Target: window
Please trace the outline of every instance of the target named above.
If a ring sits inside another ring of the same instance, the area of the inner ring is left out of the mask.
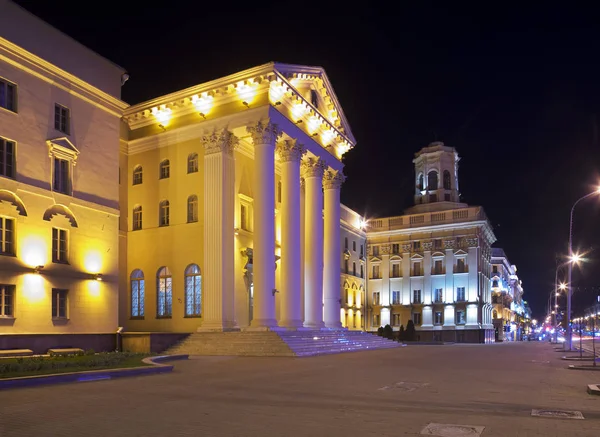
[[[420,289],[418,290],[413,290],[413,303],[418,304],[419,304],[422,302],[421,297],[421,291]]]
[[[457,287],[457,301],[461,302],[466,301],[465,296],[465,287]]]
[[[412,245],[413,245],[413,251],[420,251],[421,249],[421,245],[420,241],[414,241]]]
[[[442,288],[436,288],[434,291],[434,302],[437,303],[442,303],[443,299],[443,292]]]
[[[277,199],[278,203],[281,203],[282,201],[282,183],[280,180],[277,185]]]
[[[56,228],[52,228],[52,261],[56,263],[68,263],[68,231],[66,230]]]
[[[344,246],[347,251],[348,248],[348,239],[349,238],[345,237],[345,242]]]
[[[421,325],[421,313],[413,313],[412,315],[413,323],[416,325]]]
[[[437,249],[442,249],[443,244],[442,240],[438,239],[434,240],[434,248]]]
[[[246,230],[248,230],[248,209],[247,205],[242,204],[240,207],[240,225],[241,229]]]
[[[0,107],[15,112],[17,111],[17,86],[14,84],[4,79],[0,78]]]
[[[464,258],[460,258],[458,259],[457,260],[456,273],[465,273],[466,271],[465,260]]]
[[[392,244],[392,253],[395,254],[399,254],[400,252],[400,245],[398,244]]]
[[[201,317],[202,288],[201,275],[199,266],[195,264],[190,264],[185,271],[185,317]]]
[[[143,318],[145,313],[144,305],[145,299],[145,283],[144,276],[142,270],[137,269],[132,272],[130,276],[131,288],[131,318]]]
[[[414,262],[413,265],[413,276],[420,276],[422,275],[421,268],[421,262]]]
[[[441,260],[435,260],[434,263],[434,274],[443,274],[443,261]]]
[[[0,285],[0,317],[14,317],[14,301],[15,285]]]
[[[170,160],[166,159],[162,161],[161,162],[159,166],[159,178],[161,179],[165,179],[170,177]]]
[[[193,153],[188,156],[188,163],[187,170],[188,174],[198,172],[198,155],[197,153]]]
[[[160,202],[159,207],[159,226],[169,226],[170,220],[170,207],[169,202],[168,200],[164,200]]]
[[[364,267],[361,263],[360,270],[360,277],[363,278],[364,278]]]
[[[316,90],[310,90],[310,95],[311,103],[314,107],[318,109],[318,95]]]
[[[138,185],[142,184],[143,180],[143,170],[142,166],[139,165],[134,168],[133,175],[133,185]]]
[[[198,221],[198,199],[196,195],[192,195],[188,197],[187,204],[187,222],[189,223],[193,223]]]
[[[400,265],[398,264],[393,264],[392,267],[392,277],[396,278],[399,277],[400,277]]]
[[[373,246],[373,256],[379,256],[379,246]]]
[[[0,138],[0,176],[11,178],[15,179],[15,142],[2,138]]]
[[[392,314],[392,326],[399,326],[401,324],[400,321],[400,314]]]
[[[440,311],[436,311],[434,314],[434,324],[437,325],[441,325],[443,322],[442,312]]]
[[[374,265],[373,268],[373,272],[372,279],[380,279],[379,266],[380,265]]]
[[[55,156],[53,169],[54,173],[53,182],[53,191],[69,195],[71,194],[70,171],[70,161],[65,159],[57,158]]]
[[[380,315],[378,314],[374,314],[373,317],[373,327],[377,327],[377,328],[381,326],[380,323]]]
[[[166,267],[161,267],[157,274],[157,317],[172,317],[172,276],[170,270]]]
[[[68,311],[67,307],[68,303],[68,290],[64,289],[58,289],[52,288],[52,318],[66,319],[68,316]]]
[[[451,197],[450,193],[445,193],[444,196],[444,200],[449,202],[450,200],[451,202]]]
[[[373,292],[373,305],[380,305],[380,292]]]
[[[9,255],[15,255],[14,244],[14,228],[15,220],[10,218],[0,217],[0,254]]]
[[[356,251],[356,242],[357,241],[353,240],[352,245],[353,248],[352,249],[355,253]]]
[[[498,318],[498,314],[496,310],[494,310],[492,315],[493,317],[493,319],[497,319]]]
[[[430,171],[428,174],[428,187],[427,187],[429,191],[433,191],[438,189],[438,173],[435,171]]]
[[[392,294],[392,304],[397,305],[401,304],[401,296],[400,291],[393,291]]]
[[[496,280],[495,279],[492,283],[492,288],[497,288],[498,286],[498,281]]]
[[[494,273],[498,273],[498,266],[496,265],[494,265],[492,269],[493,274]]]
[[[361,243],[360,248],[360,257],[363,257],[364,249],[363,251],[363,246]]]
[[[346,302],[350,307],[351,305],[351,303],[349,301],[349,289],[347,288],[345,288],[345,298],[344,302]]]
[[[449,190],[451,189],[451,179],[450,172],[447,170],[446,169],[443,173],[443,185],[444,189]]]
[[[344,261],[344,273],[347,274],[349,273],[349,261],[350,260],[346,259]]]
[[[356,328],[357,323],[356,325],[357,314],[355,313],[353,313],[353,328]]]
[[[463,310],[458,310],[456,313],[456,324],[459,325],[465,324],[465,311]]]
[[[353,276],[356,276],[356,262],[353,262]]]
[[[55,116],[54,123],[55,129],[63,133],[69,135],[70,127],[70,110],[62,105],[55,104]]]
[[[424,175],[422,174],[421,173],[418,177],[418,189],[421,191],[425,190],[424,189]]]
[[[142,207],[138,205],[138,206],[134,207],[133,212],[133,225],[132,229],[135,230],[141,230],[142,228]]]

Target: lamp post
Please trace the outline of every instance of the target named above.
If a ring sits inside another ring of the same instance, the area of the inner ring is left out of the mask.
[[[577,261],[574,256],[572,249],[572,238],[573,218],[574,210],[578,203],[585,199],[594,195],[600,194],[600,188],[595,191],[588,194],[578,199],[573,205],[571,209],[570,216],[569,241],[568,253],[569,257],[568,272],[568,282],[567,305],[567,334],[564,345],[565,350],[572,350],[572,338],[571,315],[572,285],[572,264]]]
[[[554,324],[553,322],[554,330],[554,342],[557,343],[558,341],[558,318],[557,320],[558,312],[558,306],[557,299],[559,294],[559,290],[566,290],[566,284],[562,283],[558,285],[558,270],[565,264],[562,264],[557,267],[555,277],[555,283],[554,306]]]

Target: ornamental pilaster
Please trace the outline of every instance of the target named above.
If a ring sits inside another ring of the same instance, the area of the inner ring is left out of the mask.
[[[342,171],[330,170],[324,171],[323,181],[323,185],[324,189],[341,189],[341,187],[346,178]]]
[[[306,149],[303,145],[298,143],[295,139],[290,140],[285,140],[277,143],[276,148],[276,154],[278,158],[281,162],[300,162],[302,156],[306,153]]]
[[[269,121],[262,121],[252,125],[246,127],[247,132],[251,135],[254,145],[261,144],[275,144],[277,140],[281,135],[282,133],[276,124],[272,123]]]
[[[203,136],[202,139],[205,151],[205,155],[222,152],[228,155],[232,155],[240,140],[236,136],[226,129],[215,129],[211,134]]]

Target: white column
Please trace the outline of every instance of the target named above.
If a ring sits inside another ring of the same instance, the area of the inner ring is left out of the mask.
[[[305,273],[305,318],[304,327],[318,329],[324,327],[323,318],[323,217],[323,202],[322,181],[325,165],[321,158],[307,158],[303,163],[303,175],[305,182],[305,265],[304,269]]]
[[[281,288],[280,292],[281,306],[281,312],[280,325],[289,328],[297,328],[302,326],[303,320],[301,298],[301,230],[300,216],[301,212],[300,199],[300,160],[305,151],[302,145],[297,144],[295,140],[287,140],[277,144],[277,153],[282,165],[282,204],[281,237]]]
[[[275,181],[274,156],[276,139],[282,134],[275,125],[267,121],[246,128],[251,135],[254,145],[254,235],[253,248],[254,308],[251,328],[266,329],[277,326],[275,314],[275,214]]]
[[[236,328],[234,305],[234,242],[235,166],[233,151],[238,142],[237,138],[225,129],[213,133],[203,138],[204,150],[204,233],[203,252],[204,250],[203,273],[203,322],[198,331],[222,331]]]
[[[342,326],[340,319],[340,289],[341,271],[340,254],[341,250],[340,239],[340,190],[345,178],[341,171],[329,170],[325,172],[323,180],[324,194],[324,281],[323,289],[324,293],[324,320],[326,328],[335,329],[340,329]],[[388,281],[388,296],[389,294],[389,279]]]

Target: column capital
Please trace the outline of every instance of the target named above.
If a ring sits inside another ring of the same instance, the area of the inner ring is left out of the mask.
[[[328,170],[324,172],[323,183],[324,189],[340,189],[343,183],[346,179],[346,177],[340,169],[340,171],[332,170]]]
[[[309,157],[302,161],[302,177],[306,179],[306,178],[317,177],[322,178],[326,167],[325,162],[321,158],[317,158]]]
[[[203,136],[202,140],[205,150],[205,155],[221,152],[232,155],[239,142],[238,138],[226,129],[221,129],[219,130],[215,129],[211,134]]]
[[[254,145],[261,144],[274,144],[281,135],[282,131],[278,127],[276,124],[274,124],[267,120],[268,121],[261,121],[253,125],[246,127],[247,132],[251,135]]]
[[[280,161],[285,162],[299,162],[302,157],[306,152],[305,148],[302,144],[296,143],[298,142],[294,139],[290,140],[286,140],[276,143],[276,153]]]

